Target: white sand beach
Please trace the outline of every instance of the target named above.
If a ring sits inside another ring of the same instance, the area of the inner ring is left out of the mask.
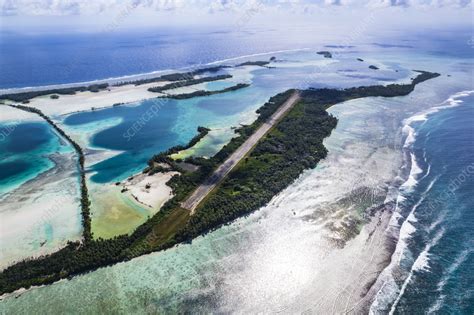
[[[158,173],[150,176],[142,173],[134,176],[131,180],[126,180],[121,183],[122,190],[126,190],[126,194],[141,205],[156,210],[160,209],[163,204],[174,196],[171,187],[165,184],[175,175],[178,175],[178,172],[166,172],[164,173]]]
[[[131,233],[141,224],[158,212],[164,203],[173,197],[171,187],[165,184],[175,175],[179,172],[167,172],[165,173],[159,173],[149,176],[146,174],[135,174],[131,180],[126,179],[118,185],[114,184],[105,185],[97,184],[89,181],[89,188],[92,205],[92,231],[95,237],[110,238],[118,235]]]
[[[189,86],[180,86],[180,81],[161,81],[138,85],[130,84],[117,86],[111,85],[105,89],[95,92],[85,91],[70,95],[55,94],[60,96],[56,99],[51,98],[51,94],[37,97],[30,99],[27,105],[39,109],[45,114],[52,117],[53,119],[57,116],[64,116],[76,112],[87,111],[110,107],[117,104],[127,104],[131,105],[141,101],[167,95],[188,94],[200,90],[208,90],[208,84],[215,81],[201,83]],[[242,66],[244,67],[229,68],[228,72],[233,76],[230,78],[216,81],[216,82],[225,82],[231,85],[250,81],[253,76],[251,71],[260,68],[257,66]],[[163,86],[168,84],[175,84],[176,88],[166,89],[166,94],[162,93],[157,93],[148,91],[149,88]],[[17,119],[18,115],[10,113],[2,114],[2,119]],[[15,104],[19,103],[9,100],[2,100],[2,95],[0,98],[4,104]],[[202,77],[213,76],[210,74],[206,75],[197,75],[192,78],[196,79]]]
[[[0,112],[1,110],[0,118],[0,122],[9,124],[11,123],[13,124],[22,122],[27,121],[33,122],[34,121],[43,121],[39,116],[33,113],[26,112],[9,106],[4,105],[0,105]]]
[[[49,116],[62,116],[77,112],[93,110],[110,107],[117,104],[132,104],[144,100],[164,96],[165,94],[148,91],[148,88],[164,86],[171,83],[175,83],[176,87],[166,91],[166,94],[171,95],[191,93],[200,90],[206,90],[207,83],[202,83],[189,86],[180,87],[179,81],[175,82],[167,81],[156,82],[139,85],[130,84],[119,86],[110,86],[106,89],[95,92],[85,91],[70,95],[63,95],[55,94],[60,97],[56,99],[51,98],[51,95],[40,96],[31,99],[27,105],[39,109],[45,114]],[[237,84],[237,81],[234,77],[227,80],[219,80],[219,83],[223,81]],[[8,100],[4,100],[4,104],[16,104],[19,103]],[[9,114],[10,119],[16,119],[17,115]],[[242,70],[240,70],[237,75],[242,78]]]
[[[121,86],[111,86],[104,90],[97,92],[92,92],[88,91],[82,92],[78,92],[72,95],[59,95],[59,99],[53,99],[48,95],[38,97],[31,99],[27,106],[38,108],[47,115],[56,116],[68,114],[81,111],[87,111],[100,108],[113,106],[115,104],[137,102],[141,100],[153,98],[163,94],[150,92],[147,89],[151,87],[160,86],[170,83],[166,81],[160,82],[150,83],[136,86],[132,84]],[[16,102],[6,101],[7,104]]]
[[[1,216],[0,225],[0,270],[14,262],[30,257],[35,257],[54,252],[65,246],[67,242],[82,239],[82,220],[79,201],[79,188],[76,170],[76,163],[70,154],[55,154],[52,158],[56,164],[54,168],[27,182],[1,199],[0,204],[0,212]]]

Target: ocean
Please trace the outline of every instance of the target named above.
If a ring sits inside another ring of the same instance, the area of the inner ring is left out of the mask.
[[[474,263],[472,225],[474,160],[474,98],[472,76],[473,67],[472,48],[462,44],[464,37],[448,36],[438,39],[432,33],[427,38],[435,44],[417,46],[418,35],[403,39],[400,44],[409,43],[417,48],[383,47],[364,42],[338,56],[344,61],[315,74],[308,63],[308,51],[276,53],[288,68],[278,69],[276,74],[263,69],[251,74],[253,87],[204,100],[171,101],[138,136],[127,142],[122,135],[154,103],[145,101],[135,105],[75,114],[59,118],[64,128],[91,150],[106,150],[119,153],[89,166],[90,183],[93,187],[113,183],[141,170],[150,156],[171,146],[189,142],[199,125],[223,128],[253,119],[253,111],[272,95],[292,86],[341,87],[365,85],[403,79],[412,68],[439,72],[442,76],[419,86],[412,95],[393,99],[373,98],[352,101],[332,107],[329,111],[339,119],[338,127],[325,142],[329,155],[315,170],[309,170],[264,208],[193,241],[166,251],[148,255],[5,299],[0,304],[0,312],[21,314],[31,312],[106,313],[227,312],[303,312],[330,311],[337,303],[342,284],[331,281],[337,272],[348,272],[347,279],[359,268],[356,263],[349,272],[332,258],[325,229],[342,210],[355,217],[369,206],[390,199],[397,204],[391,225],[396,248],[390,262],[378,278],[375,298],[369,307],[372,313],[473,313],[474,293],[472,270]],[[300,48],[323,48],[328,42],[315,44],[310,38],[289,39],[285,44],[270,31],[243,37],[228,33],[210,32],[183,34],[162,31],[138,36],[133,33],[109,35],[101,42],[98,35],[58,35],[17,37],[0,43],[1,89],[99,80],[167,69],[174,69],[246,55],[289,49],[290,43]],[[51,154],[61,146],[55,134],[46,125],[29,123],[15,130],[17,139],[24,139],[36,129],[35,141],[19,145],[1,144],[0,185],[6,193],[52,168]],[[378,62],[391,70],[390,74],[365,72],[355,58],[362,55],[369,62]],[[62,221],[79,214],[79,207],[63,213]],[[77,224],[72,224],[70,236],[78,236]],[[7,157],[16,159],[14,167],[4,164]],[[346,207],[343,200],[350,200],[355,207]],[[38,248],[39,240],[26,238]],[[54,231],[62,222],[57,222],[49,227]],[[61,236],[67,239],[68,231],[61,231]],[[40,163],[30,163],[35,156]]]
[[[406,127],[409,134],[405,146],[414,166],[411,179],[401,192],[399,205],[400,216],[404,218],[396,251],[392,258],[392,264],[386,271],[391,270],[385,276],[384,285],[372,307],[373,313],[385,313],[398,314],[411,313],[412,309],[424,310],[423,313],[460,314],[472,314],[474,310],[474,294],[472,269],[474,265],[473,232],[470,224],[474,221],[474,199],[472,195],[474,188],[474,90],[455,94],[438,106],[409,118]]]
[[[289,37],[295,47],[275,39],[276,30],[265,30],[269,36],[262,36],[256,33],[249,33],[244,36],[231,30],[227,31],[219,31],[199,28],[192,30],[161,28],[120,32],[49,34],[0,33],[0,68],[3,74],[0,80],[0,89],[30,87],[93,81],[167,70],[174,70],[242,56],[265,52],[299,48],[304,48],[304,41]]]

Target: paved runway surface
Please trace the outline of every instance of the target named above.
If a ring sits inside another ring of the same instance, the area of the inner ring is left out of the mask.
[[[260,128],[251,136],[222,164],[216,169],[212,176],[208,178],[182,203],[182,207],[191,211],[191,214],[193,214],[198,205],[225,177],[239,162],[243,158],[249,153],[254,146],[278,121],[283,115],[287,112],[299,101],[300,97],[298,92],[295,92]]]

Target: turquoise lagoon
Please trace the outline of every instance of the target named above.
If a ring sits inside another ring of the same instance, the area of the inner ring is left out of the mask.
[[[0,124],[0,132],[4,135],[0,144],[0,197],[12,190],[19,187],[23,183],[36,177],[40,174],[54,167],[54,163],[46,157],[50,154],[67,151],[69,147],[63,144],[46,122],[12,122],[8,123]]]
[[[74,152],[66,142],[58,136],[54,130],[45,122],[40,120],[33,114],[17,113],[23,118],[16,120],[3,120],[0,124],[0,211],[2,218],[0,226],[1,269],[15,261],[29,257],[52,252],[65,245],[68,240],[79,239],[82,230],[79,204],[79,190],[77,160]],[[20,112],[19,110],[3,107],[2,112],[8,117],[12,111]]]
[[[185,152],[185,156],[194,155],[211,156],[235,135],[233,129],[242,124],[250,124],[256,117],[255,111],[272,96],[290,88],[323,87],[340,88],[408,80],[411,73],[410,69],[390,60],[381,62],[369,57],[366,62],[358,62],[359,52],[351,51],[336,55],[333,59],[326,59],[311,50],[305,49],[298,51],[275,53],[254,57],[253,60],[265,60],[275,55],[276,59],[269,68],[254,66],[227,68],[218,72],[233,74],[231,79],[206,83],[206,89],[217,90],[239,83],[250,83],[247,88],[222,94],[183,100],[151,99],[125,105],[53,117],[56,122],[83,147],[86,153],[87,178],[92,205],[93,231],[97,237],[107,237],[130,232],[158,210],[144,208],[121,194],[115,183],[142,171],[150,157],[175,145],[184,145],[197,134],[197,126],[211,127],[211,132],[194,147]],[[44,123],[37,123],[45,129],[37,134],[38,140],[48,152],[32,151],[17,154],[14,147],[3,144],[2,153],[11,156],[8,160],[3,161],[3,187],[20,187],[40,174],[54,167],[54,163],[48,158],[48,154],[70,149],[63,142],[55,148],[54,141],[59,141]],[[14,135],[19,139],[25,136],[22,126]],[[381,70],[375,71],[368,68],[368,64],[376,64]],[[49,132],[50,142],[47,146],[47,136],[40,136]],[[77,238],[78,232],[77,226],[72,234]],[[237,64],[250,58],[232,61]],[[14,141],[15,146],[21,146],[21,141]],[[35,146],[35,140],[28,145]],[[365,51],[364,57],[371,54]],[[24,155],[23,161],[17,160]],[[79,206],[75,202],[76,212]]]
[[[85,41],[75,40],[73,45],[50,45],[50,41],[34,38],[40,48],[28,63],[17,53],[18,44],[32,46],[30,42],[12,35],[5,50],[4,66],[7,71],[1,86],[7,87],[81,81],[183,66],[201,60],[205,62],[245,54],[312,45],[314,49],[291,53],[268,54],[277,56],[276,68],[248,68],[242,80],[253,84],[249,88],[225,95],[176,102],[166,111],[169,115],[157,116],[142,136],[147,144],[154,135],[156,141],[149,147],[134,141],[129,147],[120,133],[112,134],[108,129],[125,131],[121,116],[112,111],[77,114],[64,129],[81,131],[84,145],[91,153],[100,149],[114,156],[103,156],[97,164],[91,154],[87,156],[91,177],[89,185],[106,185],[108,180],[120,179],[141,170],[149,156],[167,146],[186,143],[196,133],[195,126],[202,125],[228,132],[230,127],[255,118],[254,111],[271,95],[290,87],[341,87],[373,84],[410,79],[410,69],[439,71],[443,76],[419,86],[411,96],[387,100],[381,98],[360,100],[335,106],[330,111],[340,119],[337,128],[327,140],[330,155],[317,169],[308,171],[268,206],[188,244],[145,256],[27,292],[18,297],[9,297],[0,303],[0,313],[64,313],[91,314],[194,312],[323,312],[344,304],[341,299],[323,299],[328,305],[314,304],[322,296],[321,292],[343,292],[344,277],[332,283],[317,272],[328,265],[328,275],[336,274],[334,265],[319,258],[324,250],[319,244],[320,232],[315,220],[321,220],[320,210],[342,198],[356,185],[368,185],[382,191],[391,180],[374,173],[374,166],[381,171],[385,165],[400,167],[403,119],[440,104],[457,92],[473,88],[472,48],[468,45],[472,30],[440,31],[412,30],[412,34],[395,32],[385,39],[371,38],[380,44],[349,46],[329,61],[315,55],[316,50],[333,48],[315,44],[315,30],[301,29],[295,37],[272,30],[248,34],[253,40],[223,32],[204,38],[200,35],[193,36],[192,40],[179,34],[179,40],[168,41],[170,34],[146,34],[146,41],[136,35],[113,34],[119,39],[115,47],[108,41],[96,41],[98,49],[89,49],[85,59],[94,61],[80,65],[80,71],[65,74],[63,66]],[[379,291],[380,303],[372,306],[375,312],[387,313],[393,307],[395,313],[413,309],[423,312],[472,313],[472,285],[466,282],[472,272],[472,252],[469,241],[472,224],[468,209],[456,205],[472,199],[472,185],[464,187],[446,208],[453,214],[443,223],[443,209],[433,212],[433,217],[414,212],[419,222],[412,222],[417,229],[408,239],[401,278],[387,287],[389,292]],[[444,172],[424,197],[426,202],[436,199],[436,193],[472,159],[471,140],[468,136],[472,129],[456,127],[472,122],[472,100],[465,99],[464,104],[433,115],[425,125],[416,127],[419,135],[413,149],[423,170],[418,187],[408,194],[403,216],[425,190],[435,173],[427,174],[430,167]],[[264,93],[255,103],[244,103],[238,111],[231,110],[239,100],[229,97],[229,103],[206,105],[207,101],[248,93]],[[430,259],[423,269],[412,268],[420,254],[427,253]],[[146,101],[128,106],[135,108],[127,114],[143,112]],[[17,171],[9,167],[10,177],[24,172],[25,167],[17,166]],[[54,57],[47,63],[41,60],[47,48]],[[231,83],[209,83],[208,89],[216,89]],[[403,294],[400,289],[411,272],[412,278]],[[158,37],[167,47],[157,49],[153,41]],[[118,166],[119,172],[111,168],[118,160],[128,164]],[[379,72],[367,69],[369,64],[381,66]],[[327,44],[341,43],[327,34]],[[344,37],[343,42],[364,40],[359,38]],[[31,76],[32,65],[41,76]],[[102,143],[105,137],[111,137],[111,145]],[[208,141],[218,147],[226,141]],[[436,237],[437,229],[443,229],[442,237]],[[198,110],[196,104],[201,101],[204,108]],[[125,45],[135,41],[140,40],[139,45]],[[167,124],[166,119],[172,120],[176,125]],[[443,158],[435,162],[435,154]],[[55,117],[61,123],[65,117]],[[437,244],[427,246],[435,239]],[[448,153],[439,155],[436,150]],[[112,66],[104,60],[112,60]],[[364,63],[355,60],[360,57]]]
[[[256,59],[267,59],[274,55],[277,60],[268,67],[249,66],[223,69],[219,72],[233,74],[231,79],[207,83],[207,87],[214,90],[240,83],[249,83],[250,86],[236,91],[204,97],[199,97],[183,100],[161,99],[151,99],[131,104],[72,114],[65,117],[55,117],[69,135],[77,139],[86,150],[86,158],[92,203],[93,230],[96,236],[107,237],[130,232],[137,226],[142,223],[157,210],[146,209],[124,198],[113,184],[141,172],[150,158],[154,155],[176,145],[184,145],[197,134],[197,126],[211,127],[212,132],[193,148],[185,152],[183,156],[196,155],[211,156],[235,135],[232,128],[251,123],[256,117],[255,111],[267,101],[271,96],[291,88],[324,87],[340,88],[408,80],[412,72],[393,62],[383,63],[376,63],[381,69],[377,71],[368,68],[368,63],[359,62],[353,54],[340,54],[334,59],[325,59],[310,50],[297,51],[260,56]]]
[[[338,126],[326,143],[329,149],[328,158],[315,169],[308,171],[269,205],[251,215],[197,239],[191,244],[181,245],[166,251],[148,255],[28,292],[17,298],[7,298],[0,306],[5,311],[20,313],[35,310],[44,312],[103,313],[137,313],[141,314],[196,311],[207,312],[231,312],[237,310],[252,312],[304,312],[329,286],[338,293],[342,282],[329,282],[316,271],[333,268],[332,261],[321,255],[327,249],[321,246],[321,225],[329,221],[320,214],[321,209],[329,209],[348,193],[362,186],[372,187],[375,191],[382,192],[392,183],[402,163],[401,154],[404,138],[401,134],[404,119],[442,103],[454,93],[471,88],[469,73],[461,66],[465,60],[455,60],[447,64],[440,56],[402,55],[390,51],[379,55],[380,63],[390,66],[390,70],[371,72],[365,70],[366,64],[353,63],[353,54],[315,73],[296,57],[288,56],[282,64],[301,64],[301,66],[272,69],[252,68],[252,87],[237,92],[243,97],[252,92],[257,93],[266,86],[274,92],[299,84],[339,87],[378,83],[385,80],[389,73],[394,80],[405,80],[415,67],[444,73],[441,77],[418,86],[413,94],[406,97],[390,99],[374,98],[357,100],[333,106],[330,111],[340,119]],[[232,112],[232,107],[238,99],[219,107],[226,95],[214,97],[175,102],[162,118],[166,120],[175,115],[173,127],[165,132],[169,143],[184,143],[195,134],[195,126],[210,123],[213,128],[223,127],[211,118],[225,117],[230,127],[239,123],[238,111]],[[328,310],[334,305],[338,306],[337,300],[327,299],[325,304],[316,305],[314,310]],[[112,149],[125,148],[124,152],[144,152],[148,148],[128,147],[116,145]],[[240,108],[249,113],[249,120],[258,103]],[[398,304],[403,307],[416,292],[415,288]],[[146,101],[132,107],[138,112]],[[108,175],[105,168],[96,174]],[[203,102],[201,110],[196,109],[199,102]],[[426,125],[435,133],[437,127]],[[108,110],[108,117],[113,116],[113,110]],[[90,144],[98,144],[93,136]],[[350,67],[358,67],[355,74]],[[421,165],[426,173],[429,167]],[[85,306],[84,300],[93,301]],[[355,270],[364,266],[354,265]],[[424,141],[421,132],[419,141]],[[306,77],[296,80],[299,75]],[[399,59],[400,65],[393,62]]]
[[[251,123],[256,116],[255,110],[272,96],[289,88],[324,87],[344,87],[377,84],[405,79],[412,72],[399,66],[388,65],[386,70],[374,71],[367,68],[369,64],[356,61],[353,55],[345,55],[333,60],[323,60],[311,50],[290,53],[270,54],[260,59],[275,55],[278,61],[272,64],[272,68],[257,67],[231,68],[225,71],[235,76],[230,80],[218,81],[205,84],[211,91],[244,82],[252,85],[241,90],[204,97],[200,97],[184,100],[151,99],[133,104],[80,113],[72,114],[64,118],[59,118],[66,129],[75,128],[87,134],[89,138],[87,145],[91,150],[99,148],[121,152],[117,155],[91,166],[90,170],[93,174],[90,179],[97,183],[107,183],[123,179],[141,170],[150,157],[175,145],[183,145],[196,135],[198,125],[215,129],[237,127],[242,123]],[[101,121],[117,121],[112,127],[102,128]]]

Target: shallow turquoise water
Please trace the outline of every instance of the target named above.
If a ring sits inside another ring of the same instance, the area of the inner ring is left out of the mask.
[[[25,122],[16,124],[0,124],[0,130],[9,130],[8,134],[4,133],[6,135],[0,143],[0,197],[4,194],[19,186],[23,183],[54,167],[54,163],[48,158],[48,155],[59,152],[63,152],[69,149],[51,129],[51,128],[46,122]]]
[[[207,312],[218,310],[225,312],[239,309],[258,310],[265,312],[274,311],[283,308],[297,312],[305,310],[314,297],[310,296],[312,287],[305,284],[320,282],[317,272],[320,249],[318,245],[318,234],[303,214],[313,215],[318,203],[316,196],[344,196],[346,190],[339,187],[340,181],[327,186],[323,179],[343,178],[340,166],[347,165],[342,171],[349,173],[367,164],[368,170],[373,170],[372,162],[384,164],[383,160],[361,160],[357,152],[346,148],[345,143],[366,141],[376,147],[380,144],[392,146],[384,137],[397,139],[393,133],[378,135],[379,128],[392,120],[392,114],[397,120],[424,103],[433,104],[457,88],[455,80],[445,80],[440,83],[434,81],[417,89],[418,93],[400,100],[392,99],[386,102],[382,99],[358,100],[360,109],[338,107],[345,120],[337,128],[342,128],[331,141],[331,147],[341,165],[325,164],[323,169],[310,171],[284,194],[277,203],[196,240],[190,245],[182,245],[167,251],[153,254],[92,272],[75,278],[29,292],[16,299],[10,297],[0,305],[5,311],[28,312],[33,308],[45,312],[98,313],[131,313],[182,312],[196,310]],[[187,119],[174,119],[174,128],[164,131],[178,141],[180,135],[184,139],[192,135],[193,129],[187,125],[202,113],[201,123],[219,117],[233,117],[220,107],[226,98],[223,94],[218,101],[190,106],[191,100],[173,105],[178,110],[167,112]],[[282,78],[272,76],[261,69],[262,75],[253,79],[254,86],[273,86],[277,89],[279,80],[282,86],[291,84]],[[319,75],[313,79],[317,83],[337,81],[335,77]],[[350,83],[352,79],[344,79],[340,86]],[[178,130],[188,130],[189,134],[176,132]],[[332,170],[323,176],[317,173]],[[442,91],[440,97],[432,90]],[[292,210],[303,215],[295,217]],[[92,301],[85,306],[83,300]],[[393,130],[399,129],[394,123]],[[234,104],[229,100],[229,108]]]
[[[224,70],[234,75],[231,85],[241,82],[251,83],[250,87],[222,94],[183,100],[157,99],[146,100],[130,106],[121,106],[69,115],[63,121],[65,128],[73,128],[90,134],[89,148],[100,148],[122,152],[90,167],[93,174],[90,179],[97,183],[119,181],[143,169],[150,157],[175,145],[184,145],[197,134],[197,126],[203,126],[213,128],[227,128],[238,125],[243,122],[250,123],[255,117],[255,110],[265,103],[271,96],[291,88],[322,87],[347,87],[355,85],[367,85],[406,78],[410,71],[392,62],[387,69],[376,72],[367,69],[367,65],[357,61],[352,55],[344,56],[337,60],[325,65],[323,58],[311,51],[274,54],[279,58],[274,68],[254,67],[247,71],[241,68]],[[229,82],[215,82],[207,83],[214,89],[229,85]],[[116,122],[112,127],[100,127],[106,121]],[[269,59],[268,55],[259,59]],[[96,124],[98,131],[93,131]],[[352,68],[352,72],[345,71]]]
[[[105,268],[26,293],[20,297],[7,299],[0,304],[0,312],[19,313],[144,313],[190,311],[198,309],[204,312],[219,310],[226,312],[242,309],[268,311],[307,311],[307,306],[314,302],[314,295],[307,298],[306,294],[311,294],[311,287],[301,287],[293,279],[319,282],[316,272],[318,265],[312,264],[319,253],[314,241],[315,233],[308,222],[287,214],[291,210],[311,212],[318,206],[314,201],[314,195],[329,195],[329,188],[338,189],[338,184],[333,182],[322,190],[308,179],[315,175],[315,170],[289,189],[276,206],[266,208],[194,241],[192,245],[181,245],[165,252],[151,254],[131,261]],[[453,91],[466,87],[469,71],[472,79],[472,63],[451,59],[443,55],[428,60],[425,55],[412,55],[378,51],[368,55],[385,60],[392,70],[401,70],[395,73],[365,71],[366,66],[353,60],[363,52],[352,53],[343,64],[319,68],[303,64],[304,53],[282,55],[281,58],[301,65],[292,69],[255,69],[251,88],[227,95],[176,102],[165,109],[162,116],[158,115],[135,136],[141,141],[128,140],[123,134],[152,105],[145,102],[130,109],[125,107],[74,115],[67,119],[70,127],[89,127],[112,118],[120,117],[113,125],[99,131],[92,139],[92,145],[119,148],[126,151],[119,157],[111,158],[92,167],[97,173],[92,180],[105,182],[142,168],[145,161],[155,152],[172,145],[185,143],[195,134],[197,125],[217,126],[219,122],[234,126],[240,111],[257,109],[258,104],[251,104],[247,101],[261,102],[278,91],[297,86],[337,87],[365,85],[403,78],[409,72],[392,60],[401,60],[400,65],[433,70],[445,70],[444,65],[453,64],[448,70],[455,75],[448,80],[443,72],[442,84],[429,83],[431,90],[408,97],[402,102],[395,100],[385,103],[381,100],[371,103],[387,115],[381,115],[389,123],[391,110],[397,114],[398,106],[416,111],[420,104],[440,102]],[[373,116],[369,111],[358,117],[341,109],[349,118],[348,124],[359,124],[359,129],[345,129],[330,141],[334,144],[361,140],[365,130],[372,129],[374,140],[386,144],[374,128]],[[419,279],[400,301],[400,308],[413,306],[424,309],[440,295],[433,291],[427,291],[431,298],[420,304],[417,286],[427,284],[430,277],[419,273]],[[457,283],[448,279],[448,285],[441,292],[449,295],[444,311],[458,302],[459,289],[470,290],[472,285],[463,282]],[[346,162],[358,154],[340,146],[341,160]],[[442,266],[447,252],[440,251],[440,269],[450,270]],[[461,243],[464,235],[453,234],[455,244]],[[328,179],[341,178],[343,174],[334,171]],[[434,142],[433,146],[442,151],[447,147]],[[354,170],[364,164],[355,159]],[[464,222],[467,228],[471,219],[467,214]],[[458,272],[469,271],[463,264]],[[459,275],[450,279],[462,280]],[[457,121],[448,117],[452,125]],[[420,238],[420,247],[426,239]],[[447,156],[449,160],[459,156]]]

